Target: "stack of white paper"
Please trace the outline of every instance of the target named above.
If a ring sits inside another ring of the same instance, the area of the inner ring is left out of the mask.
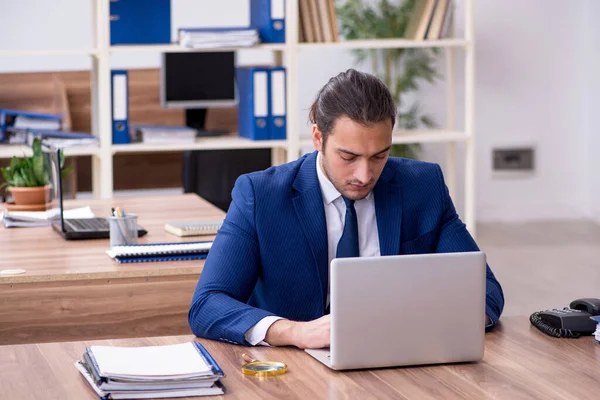
[[[11,211],[5,210],[2,216],[3,222],[5,228],[16,227],[28,227],[49,226],[52,220],[58,217],[59,213],[59,208],[49,210],[36,212],[16,211]],[[64,211],[64,218],[69,219],[75,219],[94,218],[95,216],[90,207],[88,206]]]
[[[245,28],[241,29],[237,28],[229,29],[181,29],[179,32],[179,42],[183,47],[192,48],[206,48],[229,47],[246,47],[253,46],[260,43],[260,38],[257,30]]]
[[[36,129],[55,130],[59,130],[61,127],[61,123],[59,120],[51,119],[39,118],[23,116],[17,116],[14,123],[13,128],[18,129]]]
[[[182,397],[224,394],[224,388],[220,380],[225,375],[216,362],[201,344],[196,342],[190,342],[181,344],[158,346],[134,347],[92,346],[87,348],[82,360],[76,362],[75,366],[88,382],[97,395],[103,398],[120,399]]]
[[[134,140],[148,144],[188,144],[195,143],[197,132],[197,130],[189,127],[170,126],[152,125],[134,125]]]
[[[599,344],[600,342],[600,316],[592,316],[591,318],[596,321],[597,325],[596,329],[594,333],[595,339]]]

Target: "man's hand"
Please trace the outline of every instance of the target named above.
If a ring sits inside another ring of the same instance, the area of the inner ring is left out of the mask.
[[[326,347],[330,346],[330,316],[326,315],[318,319],[307,322],[296,322],[283,319],[277,321],[271,325],[266,334],[265,341],[272,346],[281,346],[292,345],[304,349],[314,349]]]

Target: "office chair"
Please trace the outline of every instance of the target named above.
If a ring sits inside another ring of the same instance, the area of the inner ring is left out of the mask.
[[[240,175],[266,169],[271,166],[271,149],[245,149],[241,150],[216,150],[184,151],[182,178],[184,193],[195,193],[202,197],[222,210],[227,211],[231,202],[231,193],[236,180]]]

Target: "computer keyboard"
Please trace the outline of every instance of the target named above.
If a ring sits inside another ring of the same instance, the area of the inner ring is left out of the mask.
[[[75,231],[101,231],[109,229],[109,224],[107,219],[103,218],[90,218],[86,219],[68,219],[64,221]]]

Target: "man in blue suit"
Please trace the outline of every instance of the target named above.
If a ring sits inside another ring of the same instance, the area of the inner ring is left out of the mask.
[[[329,264],[334,257],[378,256],[405,254],[475,251],[479,249],[456,213],[439,165],[389,156],[397,108],[390,92],[380,80],[369,74],[348,70],[331,79],[319,92],[311,109],[312,137],[316,151],[290,163],[239,177],[232,192],[232,203],[210,251],[194,295],[189,313],[189,324],[194,334],[201,337],[248,345],[292,345],[301,348],[321,348],[329,345]],[[486,308],[489,329],[494,326],[502,313],[504,302],[502,289],[488,265],[487,271]]]

